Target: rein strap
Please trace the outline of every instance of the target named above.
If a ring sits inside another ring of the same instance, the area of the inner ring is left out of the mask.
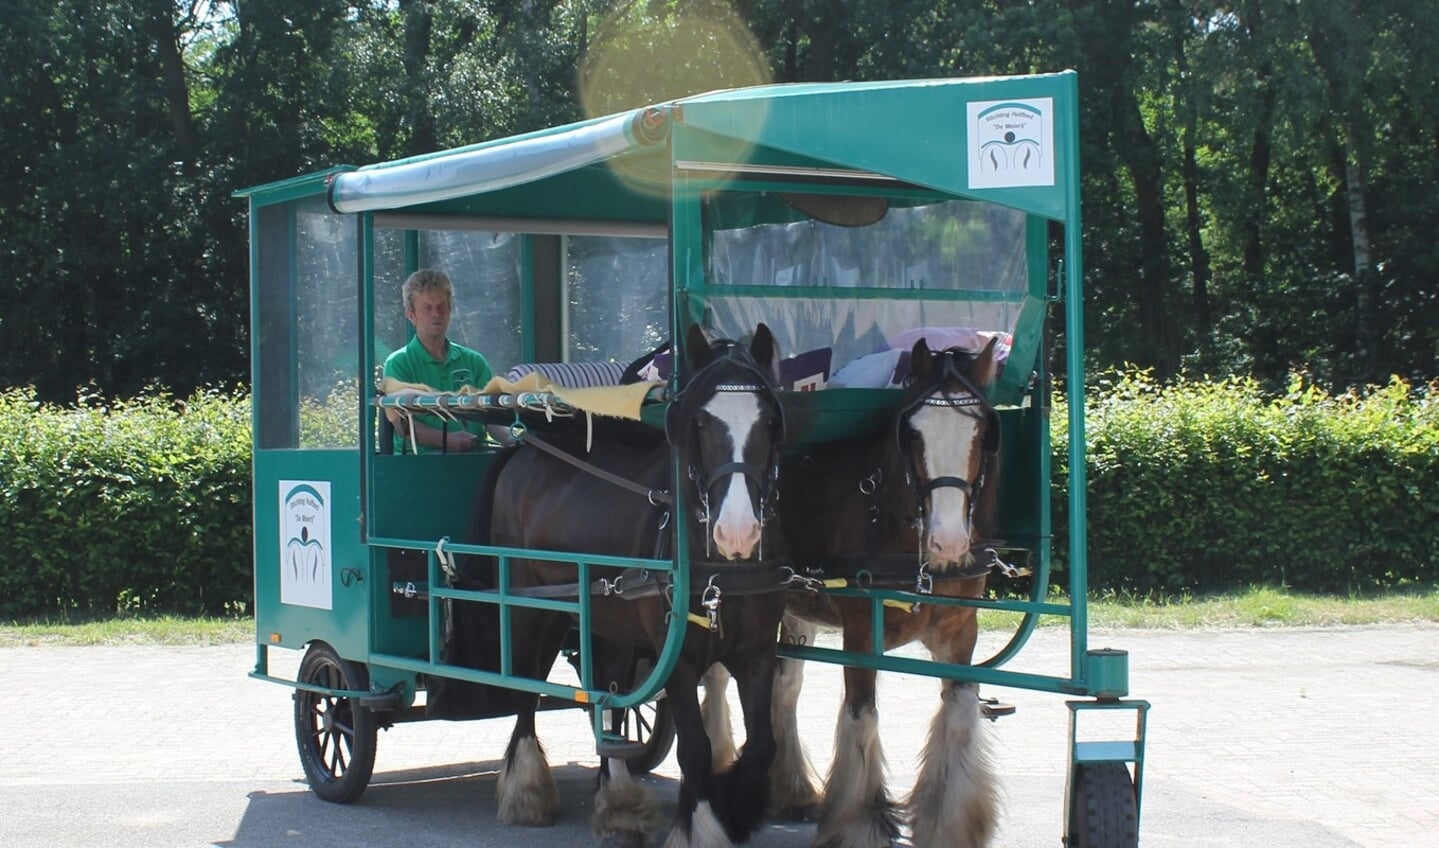
[[[673,499],[668,491],[651,489],[589,463],[530,433],[526,432],[520,436],[520,441],[533,446],[583,471],[633,493],[643,496],[653,505],[672,505]]]

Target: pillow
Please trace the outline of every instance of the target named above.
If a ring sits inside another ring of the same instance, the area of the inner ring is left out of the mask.
[[[799,391],[812,391],[825,388],[829,375],[832,358],[832,348],[826,347],[804,352],[782,360],[779,364],[781,387],[786,390]]]
[[[624,368],[616,362],[571,362],[569,363],[527,363],[514,366],[506,375],[505,379],[510,382],[516,382],[529,373],[537,372],[555,384],[568,388],[585,388],[601,386],[618,385]]]

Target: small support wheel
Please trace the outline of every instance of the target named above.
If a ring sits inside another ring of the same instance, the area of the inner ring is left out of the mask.
[[[1089,762],[1075,765],[1070,797],[1068,831],[1065,841],[1069,848],[1138,848],[1138,811],[1133,782],[1126,764],[1121,762]]]
[[[377,741],[377,721],[374,712],[358,703],[359,699],[297,689],[294,695],[294,713],[296,740],[301,764],[310,787],[322,799],[336,803],[351,803],[365,791],[373,771]],[[369,684],[365,667],[343,659],[326,643],[313,642],[302,660],[298,675],[298,682],[336,690],[365,690]]]
[[[656,700],[633,706],[626,709],[613,709],[609,712],[612,731],[641,746],[637,753],[627,758],[627,767],[631,774],[644,774],[651,771],[663,762],[670,752],[676,739],[676,730],[670,705],[663,692]]]

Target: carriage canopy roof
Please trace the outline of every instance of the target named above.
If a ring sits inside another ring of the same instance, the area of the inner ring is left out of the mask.
[[[1049,75],[856,83],[784,84],[711,92],[600,118],[450,150],[334,173],[329,200],[337,212],[404,211],[415,214],[480,214],[526,206],[532,216],[664,222],[676,170],[725,164],[756,175],[772,172],[880,178],[954,196],[986,200],[1055,220],[1068,221],[1077,209],[1076,149],[1076,75],[1069,71]],[[584,208],[584,198],[609,195],[615,181],[630,188],[630,202],[608,210]],[[281,183],[244,192],[263,204],[261,196]]]

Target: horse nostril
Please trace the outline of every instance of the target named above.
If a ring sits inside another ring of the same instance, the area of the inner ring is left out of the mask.
[[[968,539],[947,540],[936,536],[930,536],[928,543],[928,547],[933,559],[942,562],[956,561],[968,551]]]
[[[714,539],[721,554],[731,559],[746,558],[758,543],[760,538],[760,529],[757,522],[753,522],[739,529],[733,528],[724,523],[717,524],[714,531]]]

